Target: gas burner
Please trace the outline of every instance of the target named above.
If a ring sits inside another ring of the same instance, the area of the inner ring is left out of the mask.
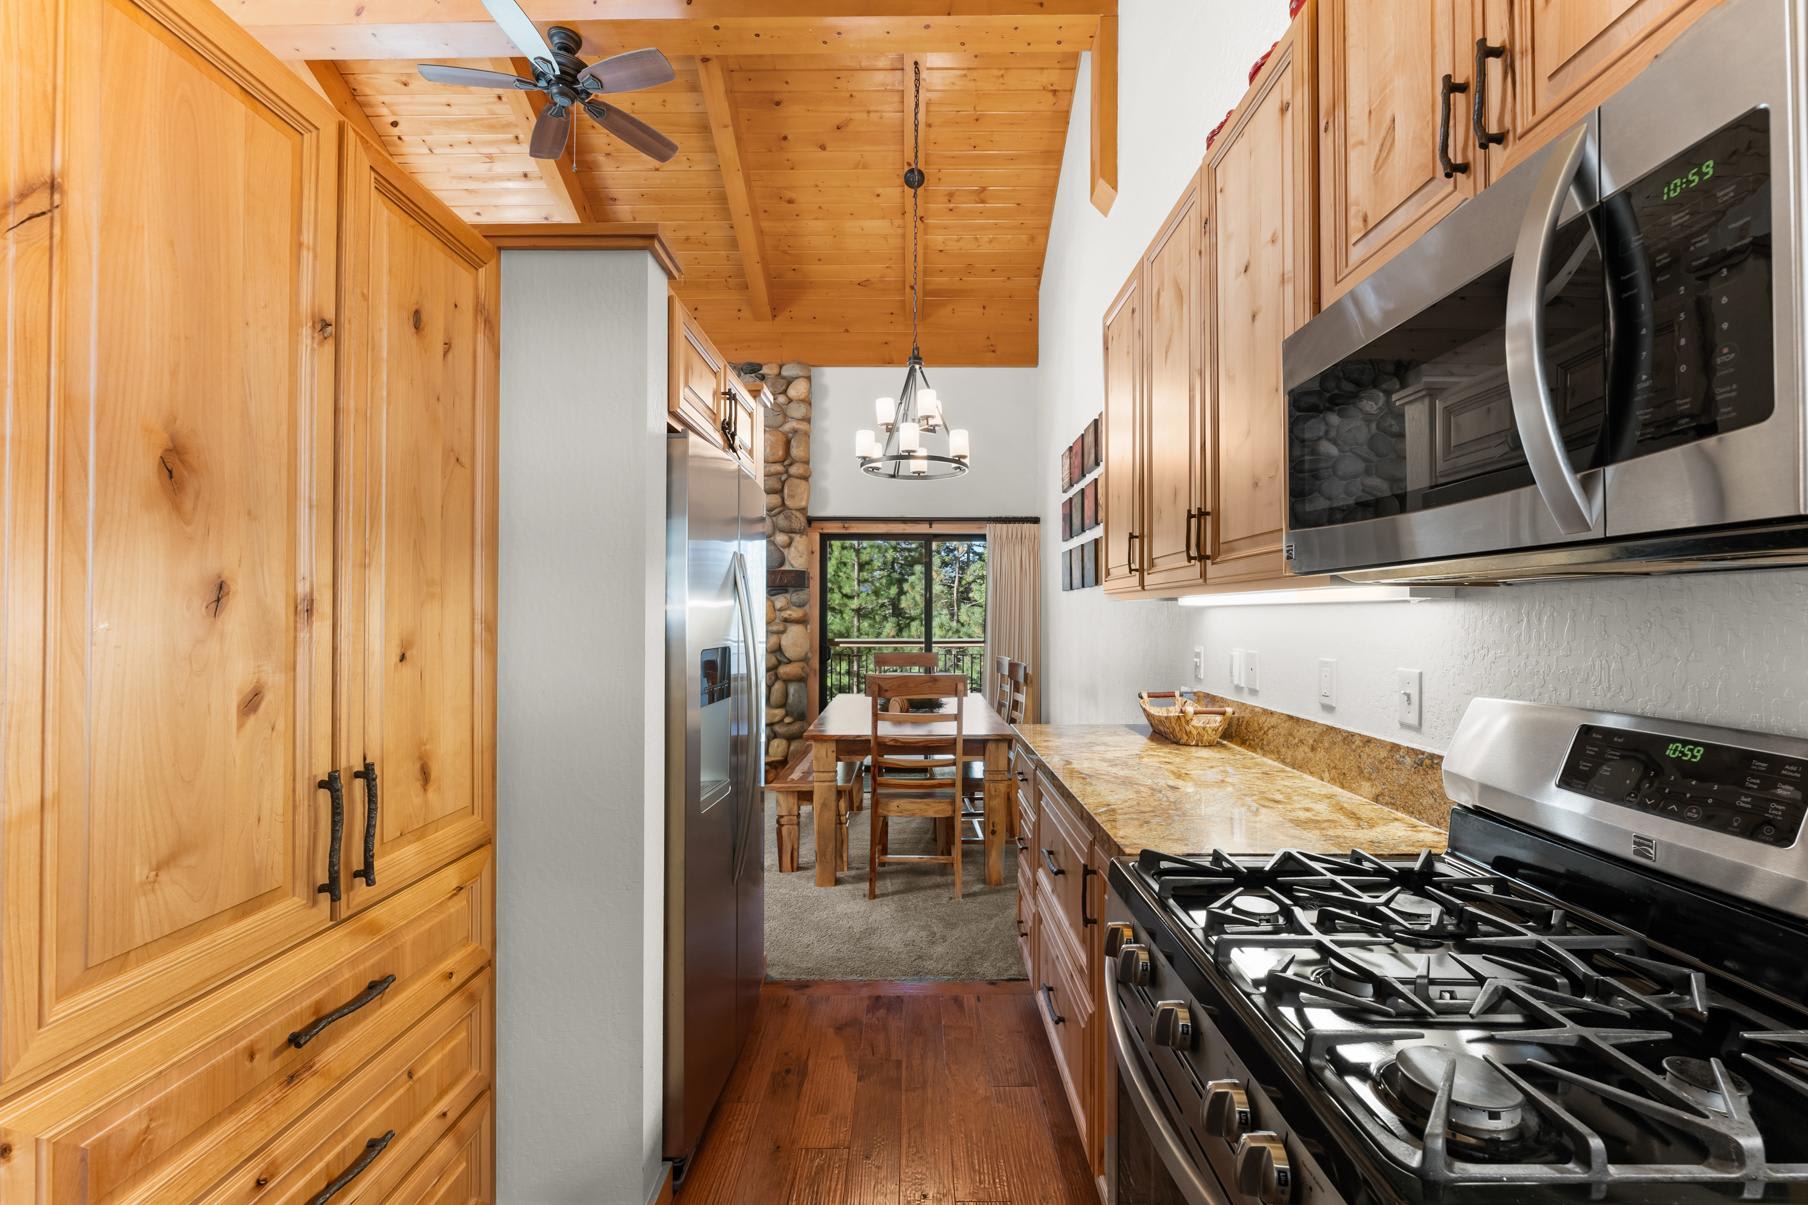
[[[1725,1071],[1726,1082],[1724,1088],[1716,1072],[1714,1062],[1689,1056],[1671,1056],[1663,1059],[1661,1064],[1665,1082],[1688,1099],[1716,1113],[1727,1114],[1732,1112],[1734,1104],[1752,1096],[1752,1086],[1745,1078],[1731,1071]]]
[[[1281,906],[1273,900],[1264,896],[1249,894],[1239,894],[1228,903],[1229,910],[1258,923],[1266,922],[1278,916],[1281,911]]]
[[[1537,1132],[1537,1117],[1524,1093],[1489,1063],[1470,1054],[1454,1052],[1442,1046],[1425,1044],[1403,1047],[1375,1073],[1384,1094],[1417,1129],[1423,1130],[1439,1110],[1441,1095],[1448,1091],[1446,1127],[1451,1140],[1465,1146],[1475,1157],[1488,1158],[1509,1154],[1515,1158],[1523,1157],[1525,1141]]]

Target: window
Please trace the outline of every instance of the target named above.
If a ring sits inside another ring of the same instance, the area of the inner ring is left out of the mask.
[[[983,536],[843,535],[823,535],[821,581],[821,683],[824,702],[835,694],[863,692],[874,654],[895,651],[930,651],[938,654],[938,672],[965,674],[973,690],[984,690],[984,647],[987,588],[986,544]]]

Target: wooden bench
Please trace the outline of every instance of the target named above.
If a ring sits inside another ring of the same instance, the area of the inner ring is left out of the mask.
[[[811,806],[814,787],[811,746],[800,740],[797,750],[780,770],[766,781],[765,789],[777,797],[777,857],[779,872],[790,873],[798,870],[799,838],[798,824],[802,806]],[[864,770],[861,762],[840,762],[837,766],[838,813],[836,867],[838,871],[848,869],[848,827],[851,814],[862,807]]]

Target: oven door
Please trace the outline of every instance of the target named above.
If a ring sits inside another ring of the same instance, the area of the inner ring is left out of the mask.
[[[1290,337],[1283,346],[1288,408],[1289,547],[1294,573],[1340,572],[1601,539],[1606,534],[1601,459],[1607,422],[1609,298],[1598,227],[1598,122],[1592,117],[1457,210]]]
[[[1196,1163],[1172,1117],[1176,1107],[1157,1076],[1152,1074],[1142,1054],[1142,1040],[1119,1000],[1118,987],[1108,961],[1103,992],[1107,1007],[1110,1039],[1105,1061],[1108,1088],[1114,1099],[1115,1126],[1106,1136],[1107,1205],[1231,1205],[1211,1169]]]

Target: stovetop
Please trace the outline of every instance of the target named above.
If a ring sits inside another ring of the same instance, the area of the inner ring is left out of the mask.
[[[1808,1015],[1801,1008],[1472,860],[1427,852],[1415,858],[1340,857],[1289,851],[1269,857],[1170,857],[1146,850],[1134,871],[1223,993],[1284,1051],[1386,1161],[1430,1199],[1461,1200],[1467,1188],[1524,1186],[1527,1199],[1808,1200]]]

